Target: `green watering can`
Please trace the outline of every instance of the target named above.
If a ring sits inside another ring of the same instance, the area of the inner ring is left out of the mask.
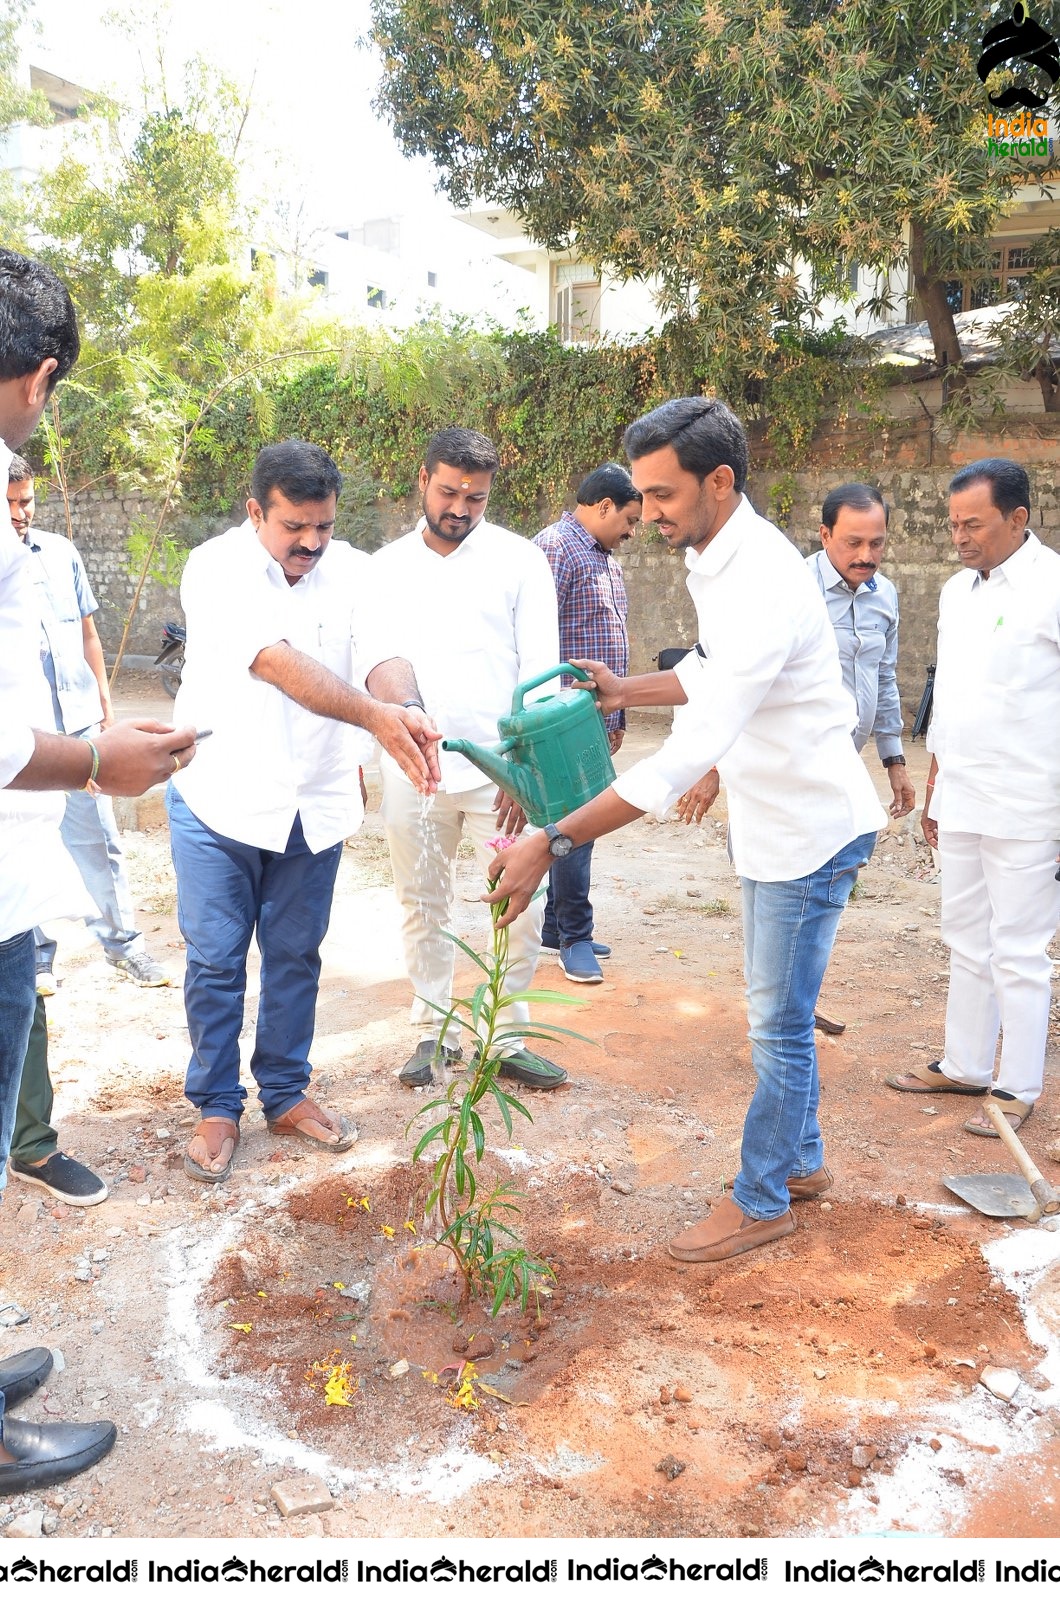
[[[523,706],[526,693],[565,673],[585,683],[588,673],[565,662],[515,688],[511,714],[498,720],[502,743],[487,749],[467,740],[442,740],[442,749],[464,755],[519,804],[532,824],[539,827],[561,819],[603,791],[615,777],[604,719],[592,694],[568,688]]]

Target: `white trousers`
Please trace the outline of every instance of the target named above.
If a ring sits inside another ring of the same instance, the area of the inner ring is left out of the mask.
[[[403,912],[402,928],[407,970],[415,995],[409,1020],[420,1029],[420,1039],[438,1039],[444,1019],[430,1004],[447,1010],[451,1003],[456,946],[442,932],[450,927],[457,850],[464,826],[474,844],[484,893],[487,889],[486,869],[493,855],[484,844],[499,831],[493,804],[497,786],[491,782],[452,795],[440,791],[428,803],[384,760],[382,816],[387,833],[396,892]],[[544,899],[536,899],[509,927],[509,963],[504,992],[514,994],[530,989],[540,951]],[[529,1023],[529,1006],[519,1001],[501,1014],[502,1023],[521,1025]],[[483,937],[466,941],[475,950],[488,949],[489,909],[482,907]],[[460,1043],[456,1020],[446,1031],[446,1046]],[[520,1047],[522,1041],[513,1037],[504,1044],[505,1055]]]
[[[992,1084],[999,1031],[1002,1041],[996,1087],[1032,1104],[1042,1092],[1051,996],[1052,965],[1047,951],[1060,917],[1060,883],[1056,879],[1058,842],[1011,840],[939,829],[942,883],[941,932],[951,951],[943,1071],[953,1079],[984,1086]]]

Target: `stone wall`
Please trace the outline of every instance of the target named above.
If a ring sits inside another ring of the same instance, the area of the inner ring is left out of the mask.
[[[1060,416],[1013,421],[1003,432],[962,436],[947,444],[934,437],[928,424],[903,423],[869,434],[855,428],[835,430],[817,443],[812,467],[784,473],[775,465],[753,472],[748,491],[758,511],[781,524],[804,554],[818,547],[819,507],[829,488],[844,480],[864,479],[878,485],[893,508],[885,569],[899,588],[903,616],[898,680],[909,718],[919,702],[927,664],[934,660],[938,593],[957,566],[950,547],[946,491],[953,472],[967,461],[1002,454],[1023,461],[1031,475],[1034,504],[1031,526],[1060,551]],[[648,671],[661,648],[693,642],[696,619],[684,585],[684,563],[654,534],[640,532],[621,555],[629,592],[632,671]],[[106,490],[87,493],[74,502],[74,533],[101,605],[100,630],[108,656],[115,653],[135,586],[124,543],[135,516],[150,509],[134,497]],[[149,582],[141,599],[127,650],[132,654],[155,655],[163,621],[180,615],[177,592]],[[389,539],[413,525],[419,507],[410,501],[380,506],[380,528]],[[62,531],[62,520],[48,508],[40,517],[41,525]],[[197,537],[214,530],[196,526]]]

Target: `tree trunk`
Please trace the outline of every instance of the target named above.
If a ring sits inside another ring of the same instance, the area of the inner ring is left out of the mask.
[[[1060,371],[1049,356],[1045,355],[1037,363],[1034,370],[1034,375],[1038,382],[1043,396],[1044,408],[1047,413],[1060,413]]]
[[[917,303],[927,323],[933,344],[936,362],[943,372],[944,387],[950,394],[964,389],[967,383],[953,313],[947,301],[943,281],[927,266],[925,233],[922,222],[913,219],[910,224],[909,261]]]

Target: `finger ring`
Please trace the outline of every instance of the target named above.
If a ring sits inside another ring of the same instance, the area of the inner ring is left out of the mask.
[[[181,770],[181,763],[178,755],[174,754],[173,756],[174,772],[177,772]]]

